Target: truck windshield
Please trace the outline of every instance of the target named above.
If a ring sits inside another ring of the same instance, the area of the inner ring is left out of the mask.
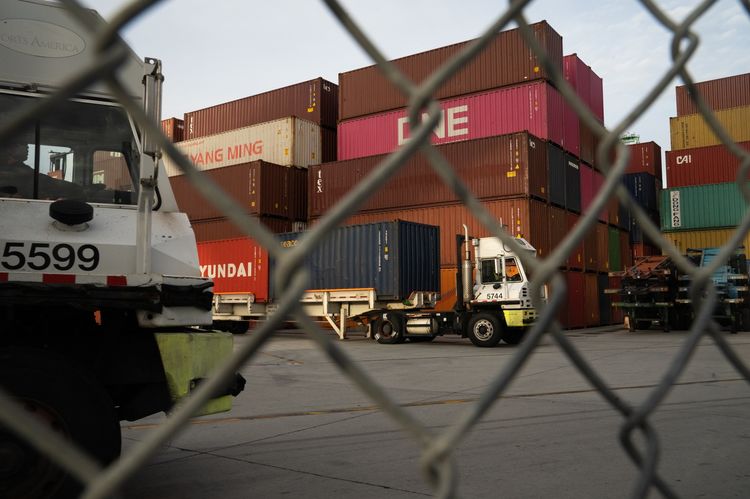
[[[128,118],[121,107],[86,101],[69,101],[57,107],[37,122],[16,134],[12,139],[0,143],[0,197],[31,199],[80,199],[88,202],[133,205],[137,200],[137,175],[139,160],[136,144]],[[0,93],[0,116],[5,116],[31,102],[32,97],[15,94]]]

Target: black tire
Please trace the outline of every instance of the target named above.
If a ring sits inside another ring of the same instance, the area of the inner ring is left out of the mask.
[[[409,343],[410,342],[417,343],[430,342],[434,340],[436,336],[413,336],[408,338]]]
[[[517,345],[522,341],[524,336],[526,332],[526,328],[506,328],[502,335],[502,340],[506,343],[510,345]]]
[[[373,324],[373,336],[378,343],[383,344],[396,344],[404,342],[404,323],[403,316],[397,312],[388,312],[381,315]]]
[[[493,347],[497,345],[501,338],[503,333],[503,328],[500,319],[495,314],[487,313],[478,313],[471,318],[468,325],[468,329],[467,333],[471,341],[475,346],[482,347]]]
[[[226,327],[227,332],[237,335],[244,334],[248,331],[249,325],[248,321],[227,321],[228,323]]]
[[[19,400],[31,417],[37,417],[62,436],[75,442],[79,447],[104,466],[120,456],[121,440],[119,420],[113,403],[104,388],[91,377],[59,355],[40,349],[8,348],[0,351],[0,385]],[[8,428],[0,426],[0,451],[9,463],[0,468],[0,490],[8,497],[22,497],[30,499],[51,498],[59,499],[77,497],[83,488],[77,480],[33,448]]]

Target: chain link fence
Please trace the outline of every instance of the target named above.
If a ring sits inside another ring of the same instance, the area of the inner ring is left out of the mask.
[[[400,91],[409,98],[409,122],[420,124],[411,130],[412,139],[386,159],[301,238],[297,246],[282,251],[274,235],[227,196],[191,164],[162,133],[158,123],[149,122],[142,109],[130,100],[114,73],[126,58],[127,49],[117,33],[158,0],[137,0],[125,5],[97,35],[100,56],[94,64],[61,88],[59,92],[25,110],[11,122],[0,126],[0,141],[94,81],[104,81],[136,120],[157,137],[164,154],[169,155],[208,202],[214,204],[251,238],[263,245],[278,263],[275,286],[285,290],[277,312],[264,322],[212,379],[202,384],[157,430],[106,469],[100,469],[92,459],[48,429],[24,416],[24,411],[0,391],[0,420],[87,485],[84,498],[102,498],[113,493],[186,424],[190,417],[229,376],[254,357],[286,319],[296,320],[307,335],[351,381],[421,445],[421,468],[436,497],[458,497],[456,448],[501,396],[545,335],[549,335],[586,379],[623,419],[618,440],[639,471],[631,496],[645,498],[654,487],[664,497],[677,497],[658,472],[659,443],[650,419],[686,367],[701,338],[709,336],[733,367],[750,383],[750,369],[724,339],[711,313],[718,297],[710,276],[740,245],[750,226],[750,209],[718,256],[708,267],[697,268],[665,239],[621,183],[627,163],[627,149],[618,139],[678,77],[682,79],[712,130],[741,162],[738,178],[745,179],[750,167],[750,154],[735,144],[695,88],[687,66],[699,43],[691,28],[717,0],[702,1],[678,24],[651,0],[639,0],[659,24],[672,33],[671,51],[673,62],[658,82],[621,122],[606,130],[588,109],[536,42],[524,16],[524,9],[532,0],[513,0],[482,36],[417,86],[389,62],[336,0],[324,0],[325,5]],[[468,189],[428,139],[439,118],[439,107],[431,95],[453,74],[482,50],[497,31],[508,29],[513,21],[519,26],[526,42],[541,59],[556,88],[600,139],[596,160],[607,180],[579,224],[546,259],[536,259],[519,250],[524,264],[533,271],[532,296],[539,297],[540,286],[552,284],[548,303],[535,303],[541,315],[507,365],[497,372],[479,399],[442,433],[435,433],[407,412],[332,339],[298,304],[310,276],[302,265],[304,255],[311,251],[323,238],[353,213],[415,154],[426,155],[438,175],[450,186],[486,229],[512,247],[517,244]],[[596,223],[598,214],[613,196],[633,213],[648,237],[659,242],[662,249],[675,263],[679,271],[690,276],[695,320],[663,377],[641,405],[632,406],[621,399],[563,333],[554,316],[566,300],[565,282],[557,270]],[[66,7],[93,31],[97,30],[75,0],[62,0]],[[750,201],[750,187],[744,182],[738,184],[746,200]],[[740,1],[750,17],[750,0]]]

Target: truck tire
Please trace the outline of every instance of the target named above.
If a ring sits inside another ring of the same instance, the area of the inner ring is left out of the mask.
[[[526,332],[526,328],[506,328],[502,335],[502,340],[506,343],[510,345],[515,345],[519,344],[522,340]]]
[[[503,328],[499,319],[496,315],[482,312],[473,316],[469,322],[468,327],[468,335],[471,341],[475,346],[482,347],[493,347],[497,345],[500,340],[503,333]]]
[[[394,312],[383,313],[375,322],[373,333],[376,341],[381,344],[395,344],[404,342],[404,322],[403,317],[400,313]]]
[[[30,417],[39,418],[50,428],[73,442],[104,466],[114,460],[120,455],[121,443],[119,419],[112,401],[104,388],[91,377],[57,354],[42,349],[8,348],[0,351],[0,383],[3,389],[20,401]],[[0,453],[7,464],[0,467],[0,489],[10,497],[24,497],[30,499],[53,498],[59,499],[77,497],[82,490],[82,485],[52,461],[39,453],[7,427],[0,426]]]

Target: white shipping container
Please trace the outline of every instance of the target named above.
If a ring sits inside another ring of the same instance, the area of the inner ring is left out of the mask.
[[[174,145],[189,158],[199,170],[210,170],[258,160],[262,160],[280,165],[305,167],[321,163],[322,148],[320,127],[314,123],[294,117],[289,117],[199,138],[180,142]],[[170,177],[183,174],[175,162],[165,155],[164,160],[167,173]]]

